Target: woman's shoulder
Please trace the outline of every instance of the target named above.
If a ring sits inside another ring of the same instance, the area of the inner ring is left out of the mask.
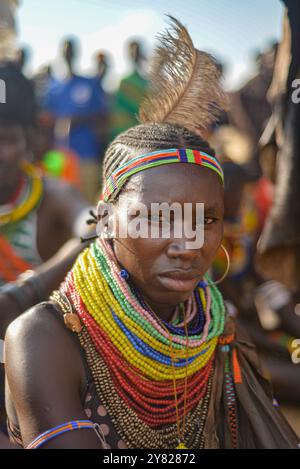
[[[76,373],[76,367],[80,371],[78,364],[81,360],[79,348],[70,331],[65,327],[61,314],[56,306],[51,302],[43,302],[33,307],[24,313],[11,323],[7,331],[5,339],[5,358],[7,373],[24,373],[24,367],[28,367],[28,375],[36,375],[46,369],[60,369]]]
[[[41,341],[41,339],[45,339],[45,336],[54,334],[59,337],[66,335],[66,331],[64,331],[63,323],[59,319],[59,312],[52,302],[49,301],[40,303],[34,306],[25,312],[12,322],[8,327],[5,339],[6,342],[11,341],[29,340],[32,342],[37,341]]]

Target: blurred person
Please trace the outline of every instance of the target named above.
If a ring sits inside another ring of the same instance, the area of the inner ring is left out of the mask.
[[[54,79],[51,65],[47,64],[40,67],[37,72],[34,76],[33,79],[37,104],[39,109],[43,109],[45,105],[45,100],[47,96],[48,91],[52,84],[53,79]]]
[[[256,145],[261,135],[265,125],[269,118],[271,113],[270,105],[266,97],[272,78],[277,50],[277,43],[275,43],[267,49],[257,54],[255,59],[257,70],[255,76],[251,79],[237,91],[231,94],[231,111],[230,115],[232,124],[245,133],[250,138],[253,145]]]
[[[27,48],[25,47],[21,47],[23,48],[18,49],[17,53],[17,57],[16,62],[22,72],[24,73],[24,68],[26,67],[29,57],[29,52]]]
[[[65,148],[69,148],[79,155],[83,194],[90,203],[94,203],[97,192],[100,187],[99,156],[99,150],[98,129],[104,125],[106,113],[107,111],[105,97],[100,88],[98,83],[92,78],[86,78],[75,73],[75,63],[78,51],[78,46],[75,39],[66,39],[63,44],[62,53],[67,69],[66,77],[62,80],[56,79],[52,80],[45,98],[44,107],[55,119],[55,143]]]
[[[222,282],[221,289],[226,298],[234,303],[239,311],[249,309],[249,299],[256,284],[257,278],[254,268],[254,257],[256,244],[260,231],[260,215],[254,194],[256,185],[255,179],[246,167],[251,155],[252,147],[250,139],[237,129],[232,126],[222,126],[216,130],[210,139],[210,143],[214,146],[221,161],[224,173],[225,185],[224,200],[225,204],[224,223],[224,232],[223,243],[229,253],[230,261],[230,268],[226,279]],[[213,265],[215,275],[218,279],[226,266],[227,260],[223,252],[219,252]]]
[[[46,113],[40,112],[37,117],[32,148],[35,162],[42,170],[46,176],[47,175],[61,179],[75,187],[80,191],[81,189],[81,184],[79,158],[72,150],[54,146],[54,120],[48,115]]]
[[[293,351],[292,345],[293,341],[300,333],[300,319],[295,316],[294,309],[297,302],[293,295],[281,283],[273,281],[267,283],[255,263],[257,241],[264,227],[265,222],[272,205],[274,188],[272,183],[267,179],[267,175],[263,175],[259,180],[255,181],[247,169],[246,163],[251,156],[251,142],[236,129],[226,126],[216,131],[211,141],[220,156],[224,173],[225,183],[225,194],[224,235],[222,243],[226,248],[230,257],[230,268],[227,276],[219,287],[233,311],[238,311],[237,320],[246,328],[262,359],[264,373],[271,381],[274,388],[274,394],[281,405],[286,404],[300,404],[300,374],[291,359]],[[217,255],[213,266],[215,278],[219,278],[226,267],[226,258],[222,251]],[[294,427],[299,431],[299,425]]]
[[[111,138],[115,137],[120,133],[137,124],[138,122],[138,114],[140,105],[146,95],[148,88],[148,81],[145,76],[146,74],[145,70],[146,58],[143,49],[142,43],[138,41],[130,41],[126,49],[126,54],[129,60],[132,71],[121,80],[119,87],[114,97],[114,101],[111,128]]]
[[[7,102],[0,105],[0,139],[1,143],[0,160],[0,214],[1,252],[2,258],[0,276],[1,283],[15,280],[18,274],[27,268],[33,267],[50,258],[74,233],[74,221],[78,215],[87,205],[78,192],[69,185],[51,178],[42,178],[36,167],[29,162],[32,139],[32,130],[35,118],[34,98],[31,86],[14,64],[0,67],[0,78],[6,81]]]
[[[252,171],[256,173],[259,178],[261,174],[261,169],[258,162],[258,156],[257,145],[266,124],[271,114],[271,106],[267,99],[267,92],[271,83],[277,50],[277,43],[273,43],[270,47],[260,53],[256,53],[255,60],[257,70],[255,76],[248,81],[237,91],[230,93],[230,105],[229,122],[236,127],[248,137],[252,144],[252,156],[249,164]]]
[[[97,70],[96,76],[98,77],[100,85],[101,83],[101,86],[104,79],[105,79],[109,70],[110,65],[110,61],[109,54],[106,52],[102,51],[98,51],[95,56],[95,58]]]
[[[0,78],[6,82],[6,103],[0,105],[0,296],[12,294],[11,283],[17,280],[21,274],[32,277],[36,268],[53,257],[62,246],[71,238],[80,234],[81,226],[77,224],[82,214],[88,211],[87,203],[83,200],[78,191],[61,181],[42,176],[36,166],[29,162],[32,149],[32,129],[35,124],[35,100],[31,84],[23,75],[16,64],[12,63],[0,66]],[[3,335],[8,323],[8,317],[14,320],[14,309],[0,313],[0,329]],[[33,286],[37,303],[44,296],[44,285],[37,282]],[[17,295],[21,313],[27,304],[27,295]],[[3,418],[3,387],[0,386],[0,412]],[[3,379],[3,369],[0,373]]]
[[[223,172],[213,150],[200,133],[214,118],[211,110],[221,107],[225,100],[217,79],[215,62],[206,54],[196,50],[186,29],[173,18],[172,27],[163,37],[156,53],[155,83],[156,91],[143,106],[140,113],[142,124],[129,129],[113,141],[105,154],[103,200],[99,203],[96,222],[102,219],[104,201],[113,205],[112,217],[116,219],[118,210],[135,213],[141,202],[150,207],[154,200],[192,204],[194,211],[188,222],[194,221],[197,202],[205,203],[205,244],[193,249],[186,245],[187,235],[175,236],[173,222],[170,236],[157,238],[128,236],[122,239],[117,232],[110,237],[107,219],[105,223],[106,229],[78,259],[59,290],[52,294],[49,302],[34,307],[11,325],[6,336],[7,404],[9,428],[12,439],[22,447],[33,449],[43,447],[48,449],[69,448],[119,449],[126,448],[196,449],[209,448],[298,448],[298,439],[278,410],[272,405],[272,392],[261,371],[254,347],[229,314],[218,289],[207,274],[222,240],[224,203]],[[131,194],[131,206],[124,208],[123,201]],[[117,223],[124,224],[124,218],[120,217]],[[203,80],[203,63],[206,72]]]
[[[294,309],[297,303],[297,299],[282,283],[273,281],[266,281],[257,268],[255,261],[257,240],[264,225],[265,217],[261,226],[260,208],[255,197],[258,183],[252,182],[251,177],[243,167],[227,160],[223,165],[225,180],[225,208],[223,245],[227,248],[230,258],[230,268],[227,276],[220,286],[223,295],[229,303],[229,307],[238,312],[237,320],[247,331],[251,339],[258,349],[262,362],[265,376],[271,380],[274,390],[274,395],[281,406],[286,404],[300,405],[300,374],[296,366],[292,361],[293,345],[294,339],[300,336],[300,318],[295,315]],[[226,266],[226,259],[223,254],[219,252],[213,265],[215,278],[219,278]],[[270,193],[266,199],[267,215],[272,203],[272,198]],[[295,426],[299,434],[299,425]]]
[[[289,360],[289,371],[279,355],[272,360],[267,356],[267,364],[276,386],[281,388],[281,392],[286,400],[296,393],[295,401],[299,406],[299,385],[293,384],[298,377],[296,364],[291,358],[295,350],[293,346],[294,340],[300,338],[299,317],[300,285],[300,228],[299,193],[300,181],[299,125],[300,119],[298,99],[294,99],[293,93],[298,94],[297,85],[300,69],[300,4],[291,0],[282,0],[285,6],[282,37],[278,50],[272,82],[267,94],[272,107],[272,114],[261,140],[261,156],[263,160],[263,166],[274,186],[274,196],[273,203],[257,246],[257,268],[266,281],[258,292],[257,301],[261,319],[275,342],[283,347]]]
[[[97,127],[98,145],[98,151],[100,162],[100,170],[102,173],[102,160],[106,149],[109,143],[110,138],[109,131],[109,125],[111,117],[112,108],[113,102],[113,98],[112,94],[108,92],[104,89],[106,80],[110,70],[111,66],[111,58],[108,52],[103,51],[99,51],[95,53],[96,70],[96,74],[94,78],[98,84],[105,104],[106,114],[102,120],[102,125]]]
[[[268,92],[268,96],[273,108],[273,113],[262,139],[264,160],[268,167],[275,184],[274,201],[258,245],[258,263],[266,278],[277,280],[282,283],[290,290],[296,294],[300,293],[300,211],[298,202],[300,197],[300,179],[299,126],[300,118],[298,98],[299,92],[298,84],[300,69],[300,3],[288,0],[284,0],[285,7],[282,38],[278,51],[272,83]],[[281,269],[276,269],[277,265],[281,265]]]

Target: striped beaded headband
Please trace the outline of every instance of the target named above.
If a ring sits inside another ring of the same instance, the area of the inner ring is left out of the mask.
[[[114,193],[120,189],[128,178],[137,173],[153,167],[156,167],[164,164],[183,163],[191,163],[206,167],[216,172],[224,184],[224,178],[223,171],[217,159],[214,157],[202,151],[190,149],[168,149],[166,150],[161,150],[145,154],[134,158],[117,168],[106,181],[103,191],[102,199],[107,202]]]

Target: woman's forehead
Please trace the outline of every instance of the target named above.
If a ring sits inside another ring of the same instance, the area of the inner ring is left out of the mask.
[[[179,163],[181,164],[165,165],[149,169],[132,176],[127,184],[126,192],[136,193],[137,200],[149,204],[155,202],[166,202],[171,203],[175,201],[182,203],[205,203],[210,205],[223,207],[224,192],[220,177],[210,169],[193,164],[189,164]]]

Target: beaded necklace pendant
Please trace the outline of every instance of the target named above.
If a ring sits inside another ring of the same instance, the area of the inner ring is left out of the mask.
[[[188,449],[183,442],[180,442],[176,448],[177,449]]]

